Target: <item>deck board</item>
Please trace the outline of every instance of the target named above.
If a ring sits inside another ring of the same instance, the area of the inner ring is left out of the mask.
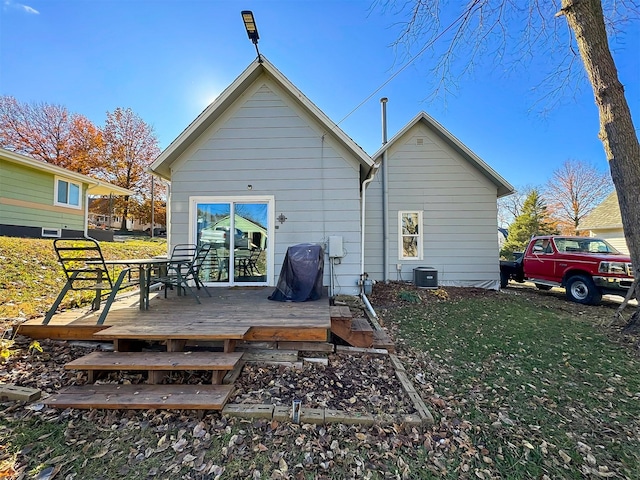
[[[160,330],[167,325],[180,325],[184,331],[173,338],[186,340],[229,339],[243,339],[249,341],[299,341],[326,342],[331,325],[331,319],[329,299],[325,297],[317,301],[294,303],[269,301],[267,297],[273,292],[273,287],[218,287],[209,288],[213,297],[201,296],[199,305],[191,295],[176,296],[176,291],[169,291],[166,300],[163,292],[151,293],[150,310],[142,311],[138,308],[138,297],[135,293],[114,302],[103,325],[96,325],[99,312],[89,312],[88,308],[71,310],[54,315],[49,325],[41,325],[42,319],[29,320],[21,325],[19,333],[36,339],[51,338],[73,340],[107,340],[111,335],[104,330],[119,327],[123,333],[135,326],[138,333],[152,328]],[[242,338],[237,332],[245,328]],[[118,338],[134,338],[132,332],[130,337],[121,336]]]
[[[86,408],[121,409],[192,409],[221,410],[233,391],[233,385],[149,385],[145,384],[135,385],[121,385],[103,384],[69,387],[47,398],[44,403],[50,406],[60,408]]]
[[[218,352],[94,352],[65,364],[65,369],[74,370],[232,370],[243,356],[243,352],[224,353]]]

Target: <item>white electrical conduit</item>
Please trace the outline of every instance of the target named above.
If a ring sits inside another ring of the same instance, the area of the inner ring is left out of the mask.
[[[377,320],[377,315],[374,310],[371,304],[366,296],[363,291],[361,294],[361,299],[362,297],[363,302],[372,316],[373,318]]]

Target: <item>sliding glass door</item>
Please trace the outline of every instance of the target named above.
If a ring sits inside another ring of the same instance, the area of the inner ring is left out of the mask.
[[[197,199],[192,202],[192,218],[195,224],[195,237],[199,245],[206,244],[211,245],[210,253],[202,272],[203,282],[216,283],[231,285],[243,284],[268,285],[270,263],[268,253],[269,230],[272,199],[249,199],[245,197],[227,198],[210,197]]]

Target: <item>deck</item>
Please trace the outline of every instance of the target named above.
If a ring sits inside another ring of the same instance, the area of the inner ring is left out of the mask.
[[[190,342],[223,340],[309,342],[327,342],[331,328],[330,305],[327,297],[317,301],[298,303],[271,302],[267,297],[272,293],[273,287],[240,287],[228,288],[209,288],[212,298],[201,294],[199,305],[191,295],[177,296],[175,290],[169,291],[166,300],[163,292],[152,293],[149,310],[139,310],[138,305],[138,294],[132,294],[113,303],[103,325],[96,325],[99,312],[89,312],[88,307],[57,313],[48,325],[42,325],[42,319],[29,320],[21,325],[18,333],[35,339],[92,340],[132,339],[140,338],[142,332],[156,332],[159,340],[170,338],[162,331],[174,329],[178,326],[181,331],[179,338]]]

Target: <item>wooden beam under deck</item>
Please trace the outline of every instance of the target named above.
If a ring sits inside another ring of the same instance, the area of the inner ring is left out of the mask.
[[[272,292],[272,288],[210,288],[213,297],[201,296],[199,305],[192,296],[178,296],[170,290],[167,300],[162,292],[152,296],[149,310],[144,311],[138,310],[137,295],[114,303],[108,314],[104,325],[96,325],[99,313],[78,309],[56,314],[49,325],[41,325],[41,319],[27,321],[20,326],[19,333],[36,339],[47,338],[73,340],[88,340],[111,339],[107,332],[97,333],[111,327],[118,327],[115,332],[131,328],[131,338],[135,338],[135,330],[154,328],[163,329],[163,325],[184,328],[184,332],[180,334],[181,339],[211,340],[240,339],[247,341],[292,341],[327,342],[331,325],[329,299],[325,298],[313,302],[289,303],[269,301],[266,297]],[[242,338],[238,334],[239,330],[243,332]],[[225,331],[234,331],[227,335]],[[185,332],[191,332],[186,338]]]

